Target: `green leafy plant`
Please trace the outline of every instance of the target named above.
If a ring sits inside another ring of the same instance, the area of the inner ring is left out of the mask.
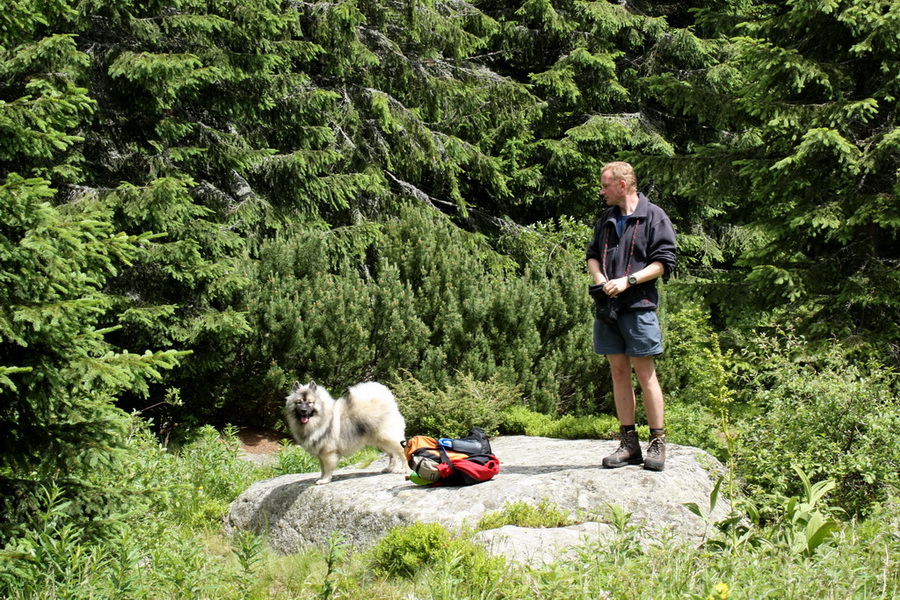
[[[607,521],[612,527],[615,535],[599,547],[587,547],[582,555],[583,559],[594,561],[598,559],[597,553],[608,553],[609,558],[614,564],[623,565],[627,561],[643,554],[639,538],[640,528],[632,522],[633,513],[625,511],[620,505],[612,503],[607,505],[608,512]]]
[[[483,530],[494,529],[509,525],[533,528],[548,528],[563,527],[577,523],[566,510],[560,508],[549,500],[545,499],[536,505],[523,501],[508,503],[501,510],[485,514],[479,521],[476,530]]]
[[[241,568],[245,574],[252,574],[259,564],[261,560],[261,554],[265,543],[264,538],[249,531],[239,531],[233,536],[234,547],[233,551]]]
[[[754,545],[759,544],[763,539],[757,529],[759,522],[759,515],[752,503],[744,498],[731,498],[731,510],[725,518],[714,521],[712,515],[718,503],[721,487],[727,477],[719,477],[710,493],[708,507],[702,507],[693,502],[683,504],[688,510],[702,519],[705,525],[704,538],[704,546],[719,549],[728,549],[734,552],[749,544]],[[715,529],[718,536],[709,538],[711,529]]]
[[[241,568],[239,584],[246,595],[255,583],[255,573],[263,559],[262,555],[265,545],[265,540],[251,531],[237,531],[232,540],[233,552]]]
[[[690,595],[692,600],[726,600],[731,597],[731,589],[727,583],[723,582],[708,585],[708,590],[701,594]]]
[[[278,451],[275,455],[275,460],[271,467],[275,475],[282,475],[296,473],[311,473],[319,470],[321,466],[317,458],[290,440],[282,440]],[[380,456],[381,452],[375,448],[366,447],[350,456],[341,458],[338,463],[338,468],[350,465],[367,465]]]
[[[282,440],[280,443],[280,448],[275,457],[275,461],[272,466],[273,472],[277,475],[281,475],[293,473],[306,473],[313,472],[320,468],[318,460],[312,455],[301,447],[288,440]]]
[[[780,525],[777,529],[776,539],[784,544],[791,553],[811,556],[819,547],[830,539],[838,525],[829,515],[834,509],[822,504],[823,497],[835,488],[835,481],[825,480],[813,484],[807,475],[797,464],[791,464],[792,469],[798,474],[803,486],[803,494],[799,497],[792,496],[788,499]]]
[[[328,600],[334,596],[337,590],[337,582],[336,577],[342,574],[340,568],[346,558],[351,545],[338,533],[333,533],[329,538],[325,557],[326,571],[319,596],[323,600]]]

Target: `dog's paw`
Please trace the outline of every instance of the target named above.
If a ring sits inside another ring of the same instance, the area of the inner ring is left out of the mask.
[[[381,470],[382,473],[406,473],[407,469],[406,465],[403,461],[397,460],[395,461],[391,460],[388,465]]]
[[[330,483],[332,479],[333,478],[329,477],[327,478],[322,478],[316,481],[315,484],[318,485],[322,485]]]

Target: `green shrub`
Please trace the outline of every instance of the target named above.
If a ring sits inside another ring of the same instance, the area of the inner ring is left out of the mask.
[[[409,526],[394,528],[380,540],[371,551],[371,558],[376,571],[386,574],[411,577],[424,568],[448,559],[452,542],[451,534],[441,525],[434,523],[415,523]]]
[[[462,374],[448,385],[446,389],[436,389],[421,382],[408,374],[394,386],[394,393],[401,411],[406,419],[407,437],[422,435],[457,438],[467,436],[472,426],[481,426],[490,437],[498,432],[504,410],[522,400],[518,387],[492,379],[488,381],[478,381],[468,374]]]
[[[338,231],[298,230],[266,243],[261,250],[259,263],[251,265],[249,276],[253,282],[247,300],[248,318],[257,334],[248,337],[242,361],[230,380],[233,405],[229,405],[229,419],[244,416],[260,423],[281,423],[285,395],[294,379],[316,380],[336,398],[344,394],[349,386],[365,380],[386,380],[399,369],[415,368],[422,348],[427,345],[427,329],[416,312],[411,286],[399,279],[397,269],[389,264],[380,265],[377,280],[363,278],[351,262],[357,257],[344,248],[342,240],[356,232],[362,240],[378,240],[380,230],[371,223],[355,228],[352,233]]]
[[[466,540],[456,537],[440,524],[432,523],[415,523],[410,525],[394,528],[375,545],[368,553],[369,560],[375,573],[413,579],[435,591],[434,597],[466,597],[467,590],[482,597],[490,597],[502,586],[508,590],[517,584],[516,577],[511,575],[503,558],[489,554],[484,548]]]
[[[801,495],[801,483],[790,467],[793,462],[814,480],[833,479],[836,484],[832,502],[852,515],[865,515],[878,503],[885,500],[892,487],[900,483],[900,403],[897,399],[897,375],[875,365],[867,369],[849,363],[836,347],[819,355],[802,354],[807,346],[800,345],[782,352],[771,352],[772,340],[760,338],[759,351],[765,351],[767,361],[748,390],[759,407],[760,414],[742,423],[735,458],[738,475],[745,480],[750,493],[765,505],[777,505],[783,497]],[[798,344],[796,340],[788,339],[786,345]]]
[[[533,411],[521,405],[512,406],[503,412],[501,422],[499,426],[499,433],[510,435],[542,435],[534,432],[549,430],[553,418],[548,415]]]
[[[577,417],[570,415],[566,415],[553,421],[550,431],[544,434],[545,436],[566,439],[611,439],[619,433],[619,423],[616,417],[612,415],[602,415],[595,417]]]
[[[560,508],[545,498],[537,506],[523,501],[508,503],[502,510],[485,514],[480,520],[476,528],[478,530],[496,529],[508,525],[533,528],[549,528],[564,527],[575,523],[566,510]]]
[[[690,297],[685,299],[686,284],[681,284],[674,292],[667,295],[663,320],[666,329],[665,338],[666,352],[657,362],[658,375],[666,396],[666,431],[671,442],[702,448],[723,462],[729,459],[728,442],[735,434],[733,420],[746,410],[745,404],[737,402],[737,377],[742,374],[747,378],[752,378],[755,368],[754,363],[734,354],[733,349],[723,349],[719,336],[710,325],[708,311]]]
[[[665,352],[657,361],[657,371],[660,382],[667,395],[677,395],[687,400],[693,399],[702,402],[705,396],[704,389],[713,378],[704,350],[710,348],[710,341],[713,335],[713,330],[710,324],[708,311],[693,301],[680,299],[680,293],[666,293],[660,315],[660,319],[665,328],[664,335]]]
[[[665,414],[667,438],[670,442],[699,448],[705,450],[721,461],[726,461],[728,457],[727,448],[721,432],[721,418],[709,408],[697,402],[683,400],[680,396],[666,396],[666,410]]]
[[[607,368],[604,361],[590,351],[590,312],[580,262],[556,260],[551,264],[518,262],[493,250],[484,237],[457,229],[446,218],[415,207],[406,207],[399,218],[324,231],[300,226],[287,229],[276,239],[263,243],[258,264],[248,266],[247,318],[253,331],[228,381],[227,415],[253,416],[255,421],[279,422],[286,391],[293,379],[315,379],[337,395],[361,380],[395,381],[398,373],[406,372],[430,391],[458,386],[461,372],[481,382],[502,382],[520,389],[519,399],[535,410],[546,412],[594,413],[610,380],[597,374]],[[528,244],[541,243],[533,235]],[[557,247],[554,256],[566,255]]]
[[[524,435],[565,439],[611,439],[619,432],[619,425],[616,417],[609,415],[602,415],[594,417],[578,417],[571,415],[565,415],[557,419],[553,419],[549,416],[531,411],[521,406],[514,406],[503,413],[500,429],[502,433],[512,435]]]

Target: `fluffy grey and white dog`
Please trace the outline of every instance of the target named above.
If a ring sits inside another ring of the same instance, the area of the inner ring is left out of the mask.
[[[329,483],[340,457],[350,455],[366,446],[373,446],[387,453],[390,458],[389,465],[383,472],[403,472],[405,463],[402,443],[405,439],[405,421],[390,390],[382,384],[374,382],[361,383],[351,387],[346,396],[336,400],[323,388],[312,381],[305,386],[296,381],[290,394],[286,398],[285,419],[296,442],[320,461],[322,474],[316,485]]]

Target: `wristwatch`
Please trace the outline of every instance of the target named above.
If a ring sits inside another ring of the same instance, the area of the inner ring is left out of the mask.
[[[628,282],[630,286],[632,286],[637,285],[638,281],[634,275],[630,275],[628,278]]]

